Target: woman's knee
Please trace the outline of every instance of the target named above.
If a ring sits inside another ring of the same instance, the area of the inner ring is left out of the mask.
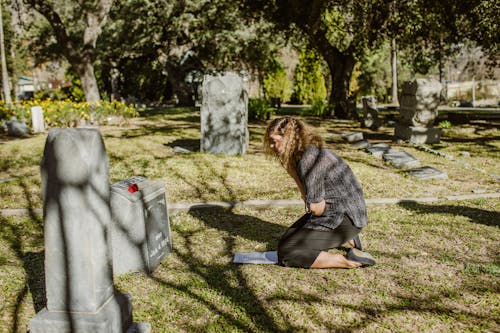
[[[282,266],[291,267],[310,268],[315,259],[319,254],[319,251],[314,251],[300,248],[296,248],[278,247],[278,264]]]

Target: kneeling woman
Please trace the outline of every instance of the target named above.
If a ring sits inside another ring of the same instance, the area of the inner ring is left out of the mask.
[[[308,212],[290,227],[281,238],[278,245],[278,259],[280,264],[284,266],[310,268],[350,268],[375,265],[375,260],[367,253],[362,251],[361,243],[358,235],[363,227],[367,226],[367,214],[362,189],[349,166],[336,154],[324,148],[322,139],[312,132],[311,128],[301,121],[292,117],[285,117],[272,120],[267,128],[264,139],[264,147],[266,154],[277,158],[288,173],[296,182],[302,194]],[[328,252],[328,250],[340,247],[343,243],[348,243],[351,247],[345,256]]]

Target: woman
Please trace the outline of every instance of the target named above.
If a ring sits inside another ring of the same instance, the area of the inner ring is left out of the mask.
[[[277,158],[297,184],[302,194],[308,212],[290,227],[281,238],[278,245],[278,259],[280,264],[284,266],[310,268],[350,268],[375,265],[375,260],[367,253],[363,251],[358,235],[367,222],[366,208],[361,187],[350,168],[339,156],[323,147],[323,140],[317,135],[303,122],[292,117],[284,117],[273,120],[267,127],[264,139],[264,149],[267,155]],[[345,256],[328,252],[329,249],[337,248],[347,242],[351,247]]]

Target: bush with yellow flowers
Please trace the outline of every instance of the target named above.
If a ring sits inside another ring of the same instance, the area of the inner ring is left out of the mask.
[[[9,106],[0,103],[0,119],[7,119],[13,116],[19,119],[24,120],[29,124],[31,123],[31,109],[34,105],[42,107],[45,120],[46,126],[51,127],[75,127],[81,124],[94,124],[105,125],[113,120],[113,123],[125,123],[129,118],[138,116],[138,113],[133,106],[129,106],[123,102],[117,101],[110,102],[106,101],[102,101],[98,103],[92,104],[85,102],[76,102],[69,100],[53,100],[48,99],[44,100],[30,100],[14,103]]]

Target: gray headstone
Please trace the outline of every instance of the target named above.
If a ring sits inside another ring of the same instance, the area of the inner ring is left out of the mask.
[[[400,151],[391,149],[383,154],[383,158],[388,161],[393,165],[398,168],[409,167],[416,167],[420,165],[420,164],[419,160],[414,157],[410,154],[404,151]]]
[[[5,124],[7,128],[7,135],[17,137],[23,137],[28,136],[30,132],[29,128],[24,121],[21,121],[16,119],[12,119],[10,120],[5,122]]]
[[[124,332],[132,325],[132,309],[130,297],[115,292],[113,282],[110,228],[111,224],[111,216],[109,203],[110,191],[108,175],[108,160],[102,138],[96,129],[51,129],[48,135],[41,164],[43,206],[44,212],[45,266],[45,277],[47,301],[47,307],[30,320],[30,333],[50,332]]]
[[[242,77],[235,73],[226,73],[223,75],[205,75],[202,88],[203,98],[201,109],[201,134],[200,151],[215,154],[225,154],[229,155],[244,154],[248,146],[249,137],[247,125],[248,121],[248,95],[246,85]]]
[[[440,102],[440,98],[442,87],[441,83],[436,80],[428,80],[423,78],[404,82],[402,88],[402,93],[400,97],[400,112],[399,123],[407,126],[424,127],[428,127],[432,126],[437,115],[437,108]]]
[[[361,132],[353,132],[342,135],[342,136],[347,142],[351,143],[361,141],[364,139],[363,133]]]
[[[113,248],[113,269],[115,274],[119,274],[137,271],[143,271],[147,273],[152,273],[165,257],[171,253],[172,247],[165,188],[165,183],[161,181],[151,181],[143,177],[135,176],[111,185],[111,204],[113,223],[111,231]]]
[[[45,130],[45,122],[44,120],[42,107],[38,106],[33,106],[35,107],[31,107],[32,124],[33,132],[35,133],[44,132]]]
[[[363,126],[369,128],[373,130],[377,130],[382,125],[382,121],[378,116],[378,112],[376,98],[373,96],[363,96],[361,99],[363,107]]]
[[[403,83],[402,92],[400,99],[400,106],[398,124],[395,129],[395,136],[413,143],[439,143],[440,129],[431,128],[437,116],[437,108],[440,102],[442,87],[441,83],[436,80],[417,79]]]
[[[438,170],[432,167],[428,166],[418,168],[405,171],[412,176],[422,180],[431,179],[448,179],[448,175],[444,172]]]
[[[383,154],[387,152],[391,149],[391,146],[387,144],[383,143],[379,143],[368,146],[366,149],[369,152],[374,156],[378,158],[382,158]]]
[[[351,147],[355,148],[356,149],[365,149],[369,147],[370,145],[370,143],[366,140],[361,140],[363,141],[359,141],[352,143],[351,142]]]

